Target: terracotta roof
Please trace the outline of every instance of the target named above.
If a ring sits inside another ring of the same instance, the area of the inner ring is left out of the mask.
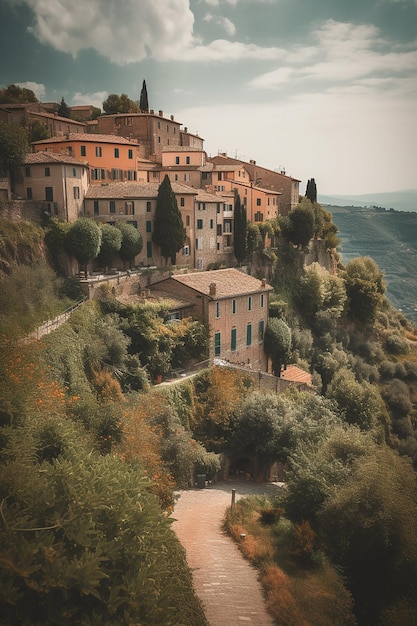
[[[204,295],[210,296],[210,285],[216,284],[216,294],[211,296],[214,299],[218,299],[254,293],[262,291],[271,291],[272,287],[266,283],[263,286],[263,281],[259,280],[240,271],[232,268],[233,269],[226,269],[191,273],[185,274],[173,275],[171,279],[183,284]]]
[[[310,373],[303,370],[294,365],[288,365],[287,368],[281,371],[281,378],[292,382],[303,383],[307,384],[308,386],[312,386],[312,377]]]
[[[135,141],[132,141],[123,137],[112,135],[85,133],[68,133],[64,135],[52,137],[48,139],[33,142],[33,146],[52,143],[58,143],[80,141],[85,142],[108,143],[115,143],[135,146],[139,144]]]
[[[83,166],[88,167],[87,161],[84,161],[77,158],[62,154],[50,152],[40,152],[30,153],[26,155],[24,162],[26,164],[31,164],[64,163]]]
[[[198,194],[197,192],[196,200],[199,202],[210,202],[215,203],[224,202],[223,197],[214,193],[210,193],[202,189],[198,189]]]
[[[157,198],[160,183],[141,183],[133,182],[116,182],[107,184],[95,185],[90,185],[85,198]],[[197,195],[197,190],[185,185],[172,182],[171,186],[175,194],[188,194]]]
[[[34,111],[30,111],[30,114],[34,116],[38,116],[57,120],[63,122],[70,123],[74,125],[79,125],[86,126],[86,124],[73,119],[59,116],[52,113]]]
[[[161,152],[206,152],[203,148],[187,146],[164,146]]]

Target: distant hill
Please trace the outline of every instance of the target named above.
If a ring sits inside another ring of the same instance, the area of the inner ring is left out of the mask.
[[[340,252],[344,263],[358,256],[371,256],[384,272],[387,285],[388,296],[395,307],[403,311],[410,320],[417,322],[417,212],[404,212],[347,206],[347,207],[327,205],[322,206],[333,215],[333,220],[339,229],[339,237],[341,241]]]
[[[417,190],[401,190],[403,191],[343,196],[339,195],[331,196],[318,194],[318,200],[321,204],[325,204],[337,206],[354,206],[359,207],[372,206],[383,207],[387,209],[393,209],[397,211],[417,212]]]

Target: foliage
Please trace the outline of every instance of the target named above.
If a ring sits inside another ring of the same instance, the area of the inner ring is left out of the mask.
[[[233,230],[234,234],[234,254],[238,262],[239,266],[242,264],[246,257],[247,249],[247,225],[246,208],[241,202],[239,193],[235,190],[234,209],[234,226]]]
[[[371,325],[375,320],[377,311],[382,302],[382,297],[385,291],[385,285],[383,279],[383,275],[379,270],[375,262],[369,257],[364,257],[351,260],[346,266],[343,276],[345,280],[347,298],[347,312],[350,318],[366,325]]]
[[[1,581],[0,602],[3,618],[7,623],[54,624],[94,623],[107,624],[145,623],[152,625],[187,623],[196,625],[205,623],[199,604],[186,588],[191,588],[191,578],[186,567],[184,553],[171,529],[169,520],[162,515],[155,497],[148,493],[149,482],[139,467],[133,467],[111,455],[103,457],[88,450],[77,431],[66,422],[56,422],[48,437],[60,442],[56,448],[47,447],[53,454],[44,460],[38,460],[37,450],[45,448],[45,421],[38,420],[9,432],[7,443],[3,446],[0,479],[3,523],[0,530],[3,556],[0,572]],[[182,606],[186,597],[190,606]]]
[[[76,220],[71,226],[66,236],[66,247],[69,253],[78,261],[80,265],[84,266],[86,272],[87,264],[97,256],[99,252],[101,243],[101,231],[98,225],[92,219],[81,217]]]
[[[33,91],[27,88],[23,88],[18,85],[14,84],[10,84],[6,87],[0,88],[0,103],[36,103],[37,99]]]
[[[38,120],[33,120],[30,124],[28,129],[29,135],[29,142],[30,144],[36,141],[39,141],[50,138],[50,132],[48,127],[44,124]]]
[[[120,96],[116,94],[110,94],[107,98],[102,104],[104,113],[108,115],[122,113],[135,113],[139,112],[139,108],[137,104],[129,98],[126,94],[122,93]]]
[[[266,327],[264,335],[264,349],[267,355],[271,357],[273,373],[279,377],[283,366],[285,367],[289,358],[291,347],[291,331],[288,325],[282,319],[276,318],[271,318]]]
[[[302,198],[300,202],[288,215],[283,218],[280,218],[279,222],[282,234],[285,239],[302,248],[306,248],[309,242],[313,236],[315,231],[315,217],[313,208],[311,202],[306,198]]]
[[[44,234],[40,226],[36,223],[22,220],[17,222],[10,221],[0,217],[0,277],[10,273],[17,266],[22,264],[27,265],[40,263],[45,261]]]
[[[107,268],[111,266],[114,258],[120,251],[122,243],[122,239],[123,235],[121,230],[109,224],[99,224],[101,231],[101,241],[100,250],[97,259],[98,264]]]
[[[141,252],[143,245],[143,241],[142,236],[138,230],[131,224],[125,223],[117,223],[116,228],[121,232],[122,238],[119,250],[119,255],[124,264],[128,261],[131,268],[132,262],[136,256]]]
[[[260,251],[262,247],[262,237],[258,225],[248,222],[247,225],[247,235],[246,250],[248,259],[252,259],[254,254]]]
[[[20,126],[12,124],[8,124],[0,121],[0,176],[7,176],[12,168],[23,163],[29,150],[28,137],[26,129]]]
[[[416,612],[417,550],[417,503],[416,480],[409,463],[382,445],[374,453],[354,462],[351,476],[342,489],[333,489],[320,515],[325,534],[326,543],[335,561],[344,567],[356,602],[359,624],[379,623],[381,612],[388,610],[401,598],[404,603],[410,602]]]
[[[149,107],[147,89],[145,80],[143,80],[141,91],[140,95],[139,108],[141,112],[149,112]]]
[[[152,236],[152,239],[160,248],[162,256],[166,259],[171,259],[171,263],[175,264],[176,254],[184,245],[186,233],[181,214],[178,208],[176,197],[172,189],[169,177],[165,175],[164,179],[159,187],[158,192],[155,214],[154,228]]]
[[[307,181],[305,196],[310,200],[310,202],[313,204],[317,202],[317,190],[316,183],[314,178],[312,178]]]
[[[61,101],[58,110],[58,116],[64,117],[65,118],[70,118],[71,116],[71,110],[64,100],[62,96]]]

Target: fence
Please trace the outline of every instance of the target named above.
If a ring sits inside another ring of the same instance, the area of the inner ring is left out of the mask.
[[[25,341],[30,341],[37,340],[53,331],[66,322],[72,313],[82,305],[89,298],[86,296],[78,301],[73,305],[67,309],[61,314],[55,318],[51,320],[49,320],[39,327],[25,338]]]

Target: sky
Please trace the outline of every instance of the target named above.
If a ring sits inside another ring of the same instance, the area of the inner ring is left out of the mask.
[[[318,193],[343,195],[417,189],[417,0],[0,0],[0,88],[13,83],[32,89],[41,101],[61,101],[62,96],[68,105],[91,104],[100,107],[109,94],[126,94],[133,100],[139,100],[142,81],[146,80],[150,108],[164,112],[204,139],[204,147],[210,157],[222,152],[244,160],[254,159],[261,166],[282,171],[300,180],[300,193],[304,193],[307,179],[315,177]]]

